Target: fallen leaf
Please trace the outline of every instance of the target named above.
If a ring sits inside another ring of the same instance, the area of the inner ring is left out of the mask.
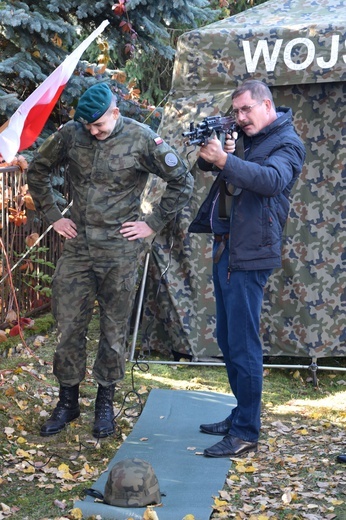
[[[159,519],[155,511],[149,506],[145,511],[143,515],[143,520],[159,520]]]
[[[39,238],[39,234],[37,233],[33,233],[29,235],[25,238],[26,245],[29,247],[32,247]],[[24,198],[26,205],[27,208],[30,209],[34,210],[35,208],[32,197],[30,195],[26,195]]]
[[[224,500],[221,500],[216,497],[214,500],[214,504],[218,507],[224,506],[228,504],[228,502]]]
[[[3,512],[6,513],[10,513],[11,511],[10,507],[5,504],[6,503],[1,503],[1,507]]]
[[[6,316],[5,321],[6,323],[11,324],[17,321],[17,313],[13,310],[9,310]]]
[[[22,473],[29,474],[34,474],[35,472],[35,468],[34,466],[30,464],[31,465],[26,466],[22,471],[24,472]]]
[[[19,449],[16,450],[16,455],[21,458],[27,459],[31,459],[32,457],[29,452],[19,448]]]
[[[71,520],[82,520],[83,518],[83,514],[80,508],[73,508],[73,509],[69,511],[69,513]]]
[[[63,463],[64,464],[59,465],[58,470],[57,476],[66,480],[71,480],[74,478],[72,474],[71,475],[69,466]]]

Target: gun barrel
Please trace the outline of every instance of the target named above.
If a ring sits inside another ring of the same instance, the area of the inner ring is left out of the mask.
[[[183,132],[182,135],[184,137],[193,137],[195,135],[195,131],[189,131],[187,132]]]

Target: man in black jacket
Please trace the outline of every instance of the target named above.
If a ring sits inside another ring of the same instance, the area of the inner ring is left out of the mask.
[[[218,344],[223,354],[231,388],[237,400],[237,405],[229,416],[220,422],[200,425],[201,431],[208,434],[225,436],[222,440],[204,451],[204,455],[212,457],[237,456],[256,450],[259,436],[263,370],[263,358],[260,337],[260,316],[264,288],[273,269],[281,266],[282,233],[289,211],[289,194],[302,168],[305,157],[305,149],[292,124],[292,113],[290,109],[281,107],[276,110],[270,90],[263,82],[249,79],[233,92],[233,112],[239,128],[239,136],[236,147],[232,136],[228,135],[224,146],[216,136],[200,149],[198,164],[202,170],[218,171],[218,175],[206,199],[189,228],[190,232],[212,232],[214,236],[213,257],[213,278],[216,302],[216,331]]]

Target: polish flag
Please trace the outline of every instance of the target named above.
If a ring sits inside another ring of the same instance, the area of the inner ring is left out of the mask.
[[[85,39],[43,82],[21,105],[8,121],[0,128],[0,154],[6,162],[10,163],[18,152],[26,149],[32,145],[40,134],[48,118],[85,50],[93,41],[98,36],[102,33],[105,27],[110,23],[106,19],[102,24]]]

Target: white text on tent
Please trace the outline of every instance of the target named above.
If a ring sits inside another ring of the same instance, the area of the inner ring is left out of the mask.
[[[307,68],[314,61],[316,52],[315,45],[313,41],[308,38],[294,38],[285,45],[283,52],[283,60],[289,70],[302,70]],[[263,55],[265,67],[267,72],[274,71],[284,39],[276,39],[272,53],[270,56],[268,40],[258,40],[253,57],[251,54],[250,41],[243,39],[243,48],[247,71],[251,73],[255,72],[260,56]],[[335,66],[338,60],[338,52],[340,35],[331,35],[331,41],[330,56],[328,62],[321,56],[316,58],[317,66],[323,69],[329,69]],[[304,58],[301,62],[297,57]],[[295,47],[300,47],[299,51]],[[296,56],[295,61],[292,57]],[[343,59],[346,60],[344,55]]]

